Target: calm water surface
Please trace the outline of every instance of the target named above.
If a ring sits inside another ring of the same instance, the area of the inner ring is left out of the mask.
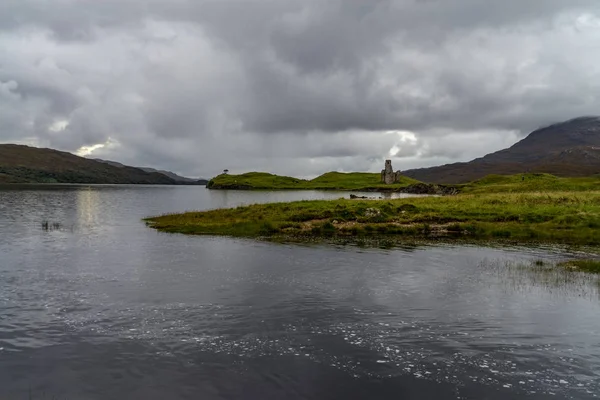
[[[558,259],[566,255],[560,251],[461,247],[428,247],[386,250],[345,247],[284,245],[223,238],[161,234],[144,226],[141,217],[157,214],[268,201],[343,197],[340,193],[306,192],[255,193],[209,191],[202,187],[75,186],[45,187],[0,188],[0,399],[54,398],[81,399],[543,399],[547,398],[590,399],[600,394],[600,304],[597,281],[590,279],[563,285],[549,283],[506,265],[534,259]],[[42,229],[42,221],[49,221],[49,230]]]

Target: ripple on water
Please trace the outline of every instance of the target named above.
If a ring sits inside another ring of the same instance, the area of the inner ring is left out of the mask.
[[[69,328],[90,334],[100,340],[124,339],[152,343],[160,356],[185,357],[192,352],[197,351],[231,355],[243,359],[261,357],[299,357],[344,371],[355,377],[384,378],[409,375],[420,379],[464,385],[466,376],[471,382],[494,387],[502,387],[525,393],[562,394],[581,392],[591,395],[600,392],[597,377],[589,372],[593,365],[586,365],[580,358],[564,356],[569,353],[558,344],[529,344],[503,343],[494,338],[493,330],[482,337],[481,329],[455,331],[446,326],[415,320],[403,320],[373,311],[354,309],[354,315],[362,322],[351,322],[284,324],[274,329],[272,325],[261,330],[254,326],[240,332],[240,326],[246,322],[240,316],[251,314],[251,307],[216,304],[199,305],[172,304],[159,308],[146,307],[121,309],[110,316],[99,314],[94,318],[85,313],[74,319],[72,314],[63,315],[63,321]]]
[[[564,253],[541,250],[513,250],[470,247],[429,247],[387,251],[321,246],[288,246],[218,238],[204,238],[159,234],[146,228],[139,220],[146,215],[251,202],[262,194],[205,191],[192,188],[87,188],[51,193],[33,189],[26,195],[11,194],[9,202],[0,190],[0,205],[11,205],[0,210],[0,357],[15,378],[28,374],[11,367],[23,365],[33,370],[43,364],[29,356],[52,353],[58,361],[68,359],[81,369],[66,367],[76,389],[87,394],[108,382],[127,388],[144,374],[149,380],[167,375],[180,367],[203,362],[204,355],[217,354],[215,365],[221,369],[260,364],[270,373],[294,374],[295,368],[285,370],[286,360],[300,360],[301,370],[314,363],[336,369],[366,382],[393,377],[410,377],[427,382],[449,382],[454,387],[485,385],[495,392],[554,394],[569,398],[591,397],[599,391],[600,349],[597,288],[577,275],[561,275],[557,270],[542,274],[527,268],[507,268],[505,260],[559,259]],[[110,347],[119,359],[111,371],[125,379],[102,381],[89,366],[90,359],[103,366],[101,352]],[[43,233],[39,225],[41,219],[60,222],[66,228]],[[246,375],[238,381],[227,376],[229,385],[263,377]],[[501,259],[495,267],[480,262],[486,257]],[[44,385],[42,367],[32,379]],[[11,378],[0,379],[0,387],[15,385]],[[152,361],[167,361],[164,371]],[[135,371],[134,377],[126,378],[128,370]],[[176,392],[175,385],[163,389]]]

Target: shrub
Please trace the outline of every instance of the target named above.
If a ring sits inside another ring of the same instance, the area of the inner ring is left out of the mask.
[[[408,204],[403,204],[396,208],[396,211],[399,213],[404,211],[405,212],[416,212],[418,209],[415,205],[406,203]]]
[[[279,232],[279,229],[269,222],[265,222],[263,223],[262,223],[259,229],[259,233],[260,235],[269,236]]]
[[[446,228],[448,232],[457,233],[459,233],[463,231],[463,229],[461,225],[457,223],[453,223],[455,224],[451,224]]]
[[[393,214],[394,212],[393,206],[392,203],[388,202],[387,202],[380,207],[381,211],[387,214]]]
[[[431,235],[432,229],[430,225],[425,223],[425,224],[422,225],[422,231],[425,236]]]
[[[381,225],[376,228],[377,232],[381,234],[385,234],[389,232],[389,230],[388,226],[384,225]]]
[[[492,232],[492,236],[502,238],[507,238],[511,237],[511,232],[507,230],[493,230]]]
[[[325,235],[326,235],[330,236],[335,234],[336,233],[336,229],[334,225],[330,222],[325,222],[321,227],[321,232]]]

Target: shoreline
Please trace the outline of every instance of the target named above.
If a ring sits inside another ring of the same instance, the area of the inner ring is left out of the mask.
[[[316,186],[312,187],[261,187],[239,184],[219,184],[207,185],[207,189],[212,190],[234,190],[257,191],[300,191],[304,190],[327,191],[359,192],[368,193],[395,193],[412,194],[435,195],[455,195],[460,193],[459,186],[418,183],[416,184],[411,184],[401,187],[372,187],[374,186],[366,187],[351,188],[335,187],[322,187]]]

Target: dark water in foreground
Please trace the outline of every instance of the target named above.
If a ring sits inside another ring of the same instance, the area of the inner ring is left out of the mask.
[[[558,251],[464,247],[428,247],[388,250],[271,244],[236,239],[161,234],[145,227],[140,218],[153,214],[303,197],[341,197],[336,193],[280,193],[212,192],[200,187],[82,187],[0,190],[0,399],[28,399],[30,390],[34,398],[103,399],[489,399],[593,398],[600,393],[600,304],[597,281],[589,277],[574,281],[546,280],[506,262],[562,258]],[[49,230],[41,229],[42,221],[49,221]]]

